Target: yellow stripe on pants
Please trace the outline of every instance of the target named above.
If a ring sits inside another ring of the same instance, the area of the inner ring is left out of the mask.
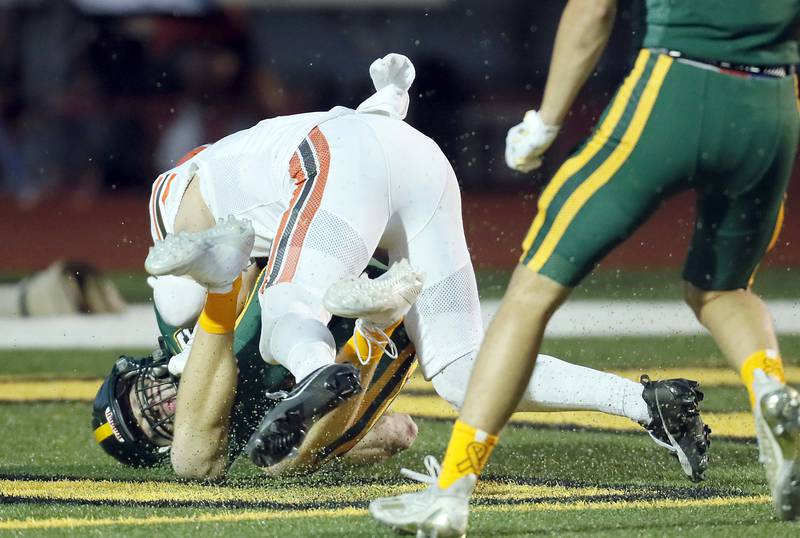
[[[626,108],[634,89],[641,78],[650,57],[650,52],[645,49],[640,52],[635,63],[634,68],[621,87],[605,119],[596,132],[580,152],[566,161],[559,169],[554,177],[543,191],[539,199],[537,214],[523,242],[523,257],[525,256],[543,225],[548,207],[557,193],[566,182],[586,165],[604,146],[617,126]]]
[[[655,103],[664,80],[674,59],[662,54],[656,62],[653,72],[644,90],[630,124],[618,146],[596,171],[591,174],[570,196],[556,217],[552,225],[536,253],[527,265],[531,269],[538,272],[548,260],[571,222],[587,201],[603,186],[607,183],[622,166],[633,151],[640,138]]]

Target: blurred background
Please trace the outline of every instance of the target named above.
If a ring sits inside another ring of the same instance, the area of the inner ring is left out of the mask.
[[[507,270],[516,263],[522,237],[535,211],[536,196],[567,153],[586,135],[631,65],[642,37],[644,8],[641,0],[622,0],[613,38],[598,69],[581,94],[562,133],[541,170],[527,175],[510,172],[503,163],[504,132],[540,101],[555,32],[564,0],[479,0],[0,0],[0,275],[17,275],[43,268],[58,258],[76,259],[109,271],[140,271],[149,243],[146,203],[153,178],[190,149],[272,116],[356,105],[373,91],[367,71],[372,60],[391,51],[409,55],[418,70],[407,121],[439,143],[455,167],[463,189],[465,226],[477,268]],[[602,265],[606,269],[673,272],[681,265],[691,231],[693,196],[687,194],[670,201],[648,224]],[[799,191],[796,179],[790,190],[787,218],[779,244],[764,265],[800,270]]]

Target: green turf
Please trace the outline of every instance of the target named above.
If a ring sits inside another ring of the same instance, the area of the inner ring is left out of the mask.
[[[600,268],[587,278],[583,284],[575,290],[574,298],[587,299],[652,300],[682,300],[680,269],[606,269]],[[800,289],[796,285],[798,268],[762,268],[757,275],[755,290],[768,299],[800,297]],[[142,271],[112,271],[107,274],[128,302],[138,303],[150,301],[152,291],[146,283],[146,274]],[[510,276],[510,268],[501,269],[482,269],[475,271],[482,297],[487,298],[502,296]],[[0,283],[12,282],[21,279],[23,274],[0,274]]]
[[[695,486],[684,478],[675,460],[650,441],[644,432],[621,433],[522,426],[507,428],[484,477],[490,480],[573,486],[598,486],[619,489],[626,499],[767,495],[767,490],[754,441],[713,440],[708,480]],[[800,532],[800,525],[781,523],[771,518],[771,507],[765,502],[724,507],[638,508],[628,506],[537,510],[536,506],[551,499],[530,498],[499,513],[481,496],[471,518],[471,536],[587,535],[608,536],[662,536],[687,535],[710,536],[790,536]],[[90,403],[0,403],[0,426],[4,435],[0,447],[0,478],[160,480],[166,493],[177,481],[168,468],[133,470],[117,465],[94,445],[89,424]],[[343,517],[319,516],[311,512],[303,517],[265,521],[185,522],[157,526],[129,525],[29,531],[28,535],[222,536],[391,536],[364,515]],[[561,339],[548,341],[545,350],[579,363],[607,368],[640,368],[653,371],[658,366],[721,366],[725,365],[708,337],[674,338]],[[420,469],[424,454],[442,455],[451,425],[446,421],[419,419],[420,435],[412,448],[388,462],[354,470],[335,464],[310,477],[285,479],[265,478],[243,459],[233,467],[226,485],[254,492],[291,491],[294,486],[330,487],[352,483],[354,495],[360,484],[372,484],[385,493],[404,481],[398,475],[399,466]],[[254,507],[227,508],[200,504],[191,507],[127,504],[94,505],[53,500],[5,503],[0,500],[0,523],[5,520],[64,518],[184,518],[207,514],[243,514]],[[98,377],[106,373],[118,351],[5,351],[0,353],[0,376],[14,378]],[[705,411],[742,411],[748,409],[744,393],[739,387],[706,387]],[[800,337],[783,338],[784,350],[796,358],[800,353]],[[363,509],[364,503],[343,497],[342,505]],[[557,505],[568,508],[573,499],[564,499]]]
[[[588,277],[573,293],[573,299],[659,300],[682,300],[682,283],[679,269],[607,269],[599,268]],[[800,288],[796,285],[798,277],[798,268],[765,268],[760,270],[755,281],[754,290],[766,299],[800,298]],[[482,298],[501,297],[510,277],[510,269],[485,269],[476,271]]]
[[[724,367],[728,365],[709,336],[702,335],[695,336],[570,338],[557,338],[545,339],[541,352],[562,358],[570,362],[605,370],[642,367],[649,370],[660,366],[672,368],[693,366]],[[43,378],[67,377],[74,378],[100,377],[107,374],[115,358],[124,353],[135,356],[146,355],[151,350],[143,349],[134,350],[111,349],[107,350],[0,350],[0,376],[12,376]],[[783,355],[787,364],[800,364],[800,335],[780,337]]]

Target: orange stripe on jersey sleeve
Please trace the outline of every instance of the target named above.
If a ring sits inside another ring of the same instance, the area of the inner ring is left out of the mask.
[[[208,148],[211,144],[204,144],[193,149],[180,158],[177,162],[175,166],[179,166],[183,164],[192,158],[199,153]]]
[[[170,188],[173,181],[177,175],[178,174],[174,173],[170,175],[165,187],[163,193],[161,197],[161,203],[165,203],[170,191]]]
[[[159,188],[165,177],[164,175],[160,175],[154,182],[151,194],[149,208],[151,228],[155,233],[151,234],[155,237],[159,239],[163,239],[160,235],[156,221],[155,209],[157,201],[157,192]]]

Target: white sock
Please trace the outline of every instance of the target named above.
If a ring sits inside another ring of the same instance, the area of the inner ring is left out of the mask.
[[[643,424],[648,424],[651,419],[647,405],[642,396],[643,385],[616,375],[572,364],[547,355],[539,355],[530,381],[517,410],[522,411],[545,411],[590,410],[626,417]]]
[[[647,406],[642,396],[643,386],[633,381],[608,373],[572,364],[550,356],[539,354],[533,373],[516,411],[552,412],[581,410],[601,412],[626,417],[643,424],[649,424],[651,420]],[[460,358],[432,377],[431,381],[437,393],[457,408],[461,408],[476,354],[473,352]]]
[[[294,376],[298,382],[321,367],[326,366],[335,362],[335,354],[331,348],[324,342],[316,342],[296,345],[290,352],[284,365]]]
[[[335,362],[336,348],[333,336],[324,324],[317,319],[306,315],[292,312],[282,317],[274,326],[268,340],[270,355],[291,372],[298,382],[317,369]]]

